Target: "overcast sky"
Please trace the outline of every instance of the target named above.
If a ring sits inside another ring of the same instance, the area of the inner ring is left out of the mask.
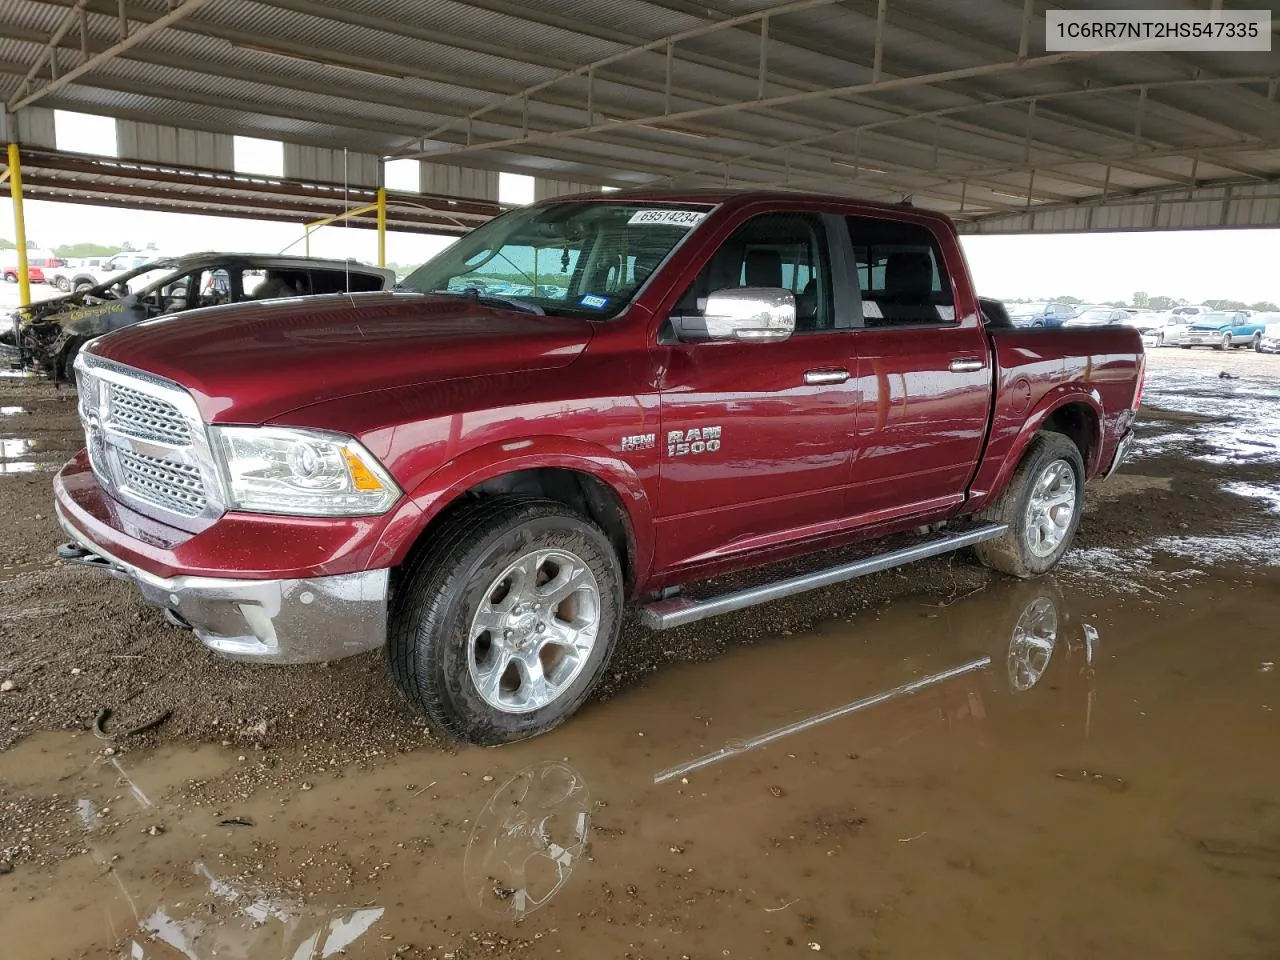
[[[1135,291],[1181,298],[1193,303],[1212,298],[1280,302],[1280,229],[1078,235],[969,237],[963,243],[980,292],[997,297],[1033,299],[1072,294],[1087,301],[1128,300]],[[207,250],[277,253],[289,246],[289,253],[303,253],[301,225],[31,201],[26,202],[27,236],[44,247],[84,241],[119,244],[126,240],[141,249],[153,241],[165,255]],[[376,261],[376,232],[331,225],[312,236],[312,255]],[[451,242],[448,238],[409,234],[388,233],[387,260],[403,265],[423,262]],[[12,203],[6,198],[0,201],[0,236],[13,238]]]

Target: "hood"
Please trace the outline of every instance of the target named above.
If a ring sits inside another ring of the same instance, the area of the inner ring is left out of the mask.
[[[562,367],[573,361],[588,344],[593,331],[589,321],[547,317],[488,307],[460,298],[407,293],[333,294],[329,295],[215,307],[142,322],[92,341],[92,354],[173,380],[190,390],[207,422],[261,423],[297,408],[350,395],[443,380]]]
[[[1230,328],[1233,325],[1228,321],[1216,321],[1204,322],[1198,321],[1191,324],[1189,329],[1205,331],[1218,331]]]

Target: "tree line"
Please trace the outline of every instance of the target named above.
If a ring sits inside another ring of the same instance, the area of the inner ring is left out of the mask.
[[[111,256],[120,253],[157,251],[156,243],[147,243],[144,248],[139,248],[128,241],[124,241],[120,245],[85,242],[58,245],[50,249],[53,256],[62,259]],[[7,238],[0,237],[0,250],[9,250],[16,249],[16,244]],[[39,243],[29,239],[26,244],[28,249],[39,249]]]
[[[1132,296],[1130,302],[1118,301],[1103,301],[1099,305],[1123,308],[1129,307],[1159,311],[1166,311],[1181,306],[1192,305],[1190,300],[1160,295],[1152,296],[1144,291],[1137,291]],[[1206,299],[1198,303],[1220,311],[1245,310],[1254,310],[1262,312],[1280,312],[1280,306],[1270,301],[1261,301],[1253,303],[1227,299]],[[1048,297],[1046,302],[1053,302],[1077,305],[1091,302],[1072,296]]]

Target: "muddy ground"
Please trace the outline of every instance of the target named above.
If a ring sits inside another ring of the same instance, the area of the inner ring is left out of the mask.
[[[1011,584],[960,554],[659,635],[629,624],[598,700],[556,734],[493,751],[437,743],[389,684],[380,654],[308,669],[223,663],[138,601],[130,586],[56,563],[49,475],[81,442],[72,396],[40,381],[0,378],[0,680],[14,687],[0,694],[0,943],[20,942],[25,957],[278,957],[347,956],[783,956],[820,948],[839,956],[1066,956],[1095,955],[1276,956],[1280,951],[1280,812],[1275,749],[1280,571],[1280,358],[1165,349],[1154,352],[1135,459],[1109,483],[1092,487],[1078,544],[1056,577],[1038,585]],[[1008,645],[1030,609],[1054,611],[1053,672]],[[926,691],[806,728],[806,718],[930,676]],[[114,742],[97,739],[90,727],[105,707],[116,731],[165,716],[151,731]],[[750,751],[750,738],[787,723],[802,727]],[[711,765],[653,780],[729,743]],[[558,861],[531,841],[533,823],[555,838]]]

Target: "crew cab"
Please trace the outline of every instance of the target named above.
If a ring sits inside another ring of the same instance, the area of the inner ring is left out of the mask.
[[[1080,521],[1085,482],[1109,476],[1130,445],[1145,363],[1138,332],[1121,324],[1095,330],[1015,329],[999,304],[977,298],[951,221],[930,211],[806,195],[720,192],[648,192],[558,199],[511,211],[479,228],[409,275],[396,291],[235,304],[147,322],[91,341],[77,357],[86,447],[54,479],[56,512],[69,538],[62,557],[120,575],[217,653],[262,662],[323,661],[382,647],[400,689],[445,733],[483,744],[520,739],[555,727],[582,703],[609,661],[628,602],[646,626],[660,630],[967,546],[988,566],[1022,578],[1049,571],[1068,549]],[[757,568],[750,586],[708,579]],[[791,559],[785,576],[766,567]]]
[[[1258,347],[1263,337],[1265,322],[1242,311],[1220,311],[1200,315],[1190,326],[1184,339],[1180,345],[1184,350],[1196,346],[1209,346],[1220,351],[1234,347]]]

